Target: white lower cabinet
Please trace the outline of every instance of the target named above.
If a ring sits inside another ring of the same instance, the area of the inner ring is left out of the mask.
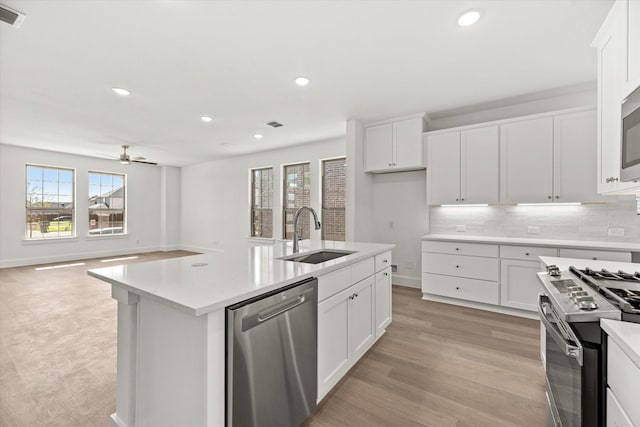
[[[386,266],[391,266],[391,252],[386,252],[373,258],[362,261],[320,277],[318,283],[319,302],[318,307],[317,353],[318,385],[317,402],[321,400],[340,380],[357,361],[384,332],[386,328],[391,322],[391,268]]]
[[[538,294],[542,289],[539,281],[536,275],[541,269],[540,262],[505,259],[501,259],[501,293],[500,304],[503,306],[532,311],[537,311],[537,298]]]
[[[635,427],[631,421],[628,416],[622,408],[610,388],[607,388],[606,404],[607,408],[606,417],[606,423],[607,427]]]
[[[391,292],[392,294],[391,268],[389,267],[375,274],[375,316],[376,338],[380,337],[384,332],[387,326],[391,323],[392,315],[392,303]]]
[[[607,426],[640,426],[640,405],[638,405],[637,387],[640,382],[640,368],[624,352],[618,344],[608,336],[607,343],[607,382],[608,386],[607,407]],[[609,406],[610,399],[609,394],[612,394],[611,401],[614,402],[613,406]]]
[[[422,242],[422,291],[425,297],[434,296],[485,304],[489,310],[493,306],[505,307],[512,314],[526,314],[522,311],[537,312],[537,294],[542,290],[536,274],[545,269],[539,260],[540,256],[606,260],[626,262],[631,262],[631,251],[619,251],[561,248],[550,246],[524,246],[509,244],[471,243],[453,240],[447,241],[433,241],[427,240]]]

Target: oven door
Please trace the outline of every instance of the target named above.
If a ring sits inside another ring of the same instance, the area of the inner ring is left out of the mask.
[[[545,295],[539,295],[538,308],[541,321],[545,329],[546,337],[546,349],[545,354],[546,362],[547,402],[547,426],[576,427],[582,426],[582,389],[583,346],[568,324],[558,316],[549,298]]]

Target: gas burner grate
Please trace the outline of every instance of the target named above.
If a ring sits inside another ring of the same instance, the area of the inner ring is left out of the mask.
[[[598,271],[590,269],[588,267],[583,270],[578,270],[587,276],[592,277],[598,279],[613,280],[618,281],[625,281],[640,282],[640,272],[630,273],[625,272],[621,270],[617,272],[611,272],[606,269],[602,269]]]

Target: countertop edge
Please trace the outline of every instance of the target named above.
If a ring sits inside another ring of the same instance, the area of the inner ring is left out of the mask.
[[[640,342],[635,343],[635,347],[629,342],[632,338],[625,336],[625,332],[621,328],[632,329],[637,329],[637,336],[640,337],[640,324],[606,319],[601,319],[600,322],[601,327],[620,347],[627,356],[631,359],[638,369],[640,369]]]
[[[640,244],[636,244],[625,242],[582,241],[576,240],[533,239],[512,237],[486,236],[467,236],[429,234],[421,236],[421,240],[426,241],[451,241],[475,243],[500,244],[507,245],[521,246],[560,247],[564,248],[587,249],[632,252],[640,251]]]

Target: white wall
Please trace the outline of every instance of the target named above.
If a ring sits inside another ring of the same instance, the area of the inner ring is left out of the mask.
[[[320,160],[345,155],[345,139],[339,138],[268,151],[203,163],[182,168],[181,183],[182,208],[181,219],[181,246],[185,249],[200,251],[207,251],[219,249],[226,250],[237,244],[245,244],[250,234],[250,169],[262,167],[274,167],[274,239],[282,239],[282,165],[295,163],[310,162],[312,207],[320,214]],[[311,239],[320,239],[320,231],[312,230]],[[347,168],[351,167],[348,162]]]
[[[174,248],[178,246],[179,221],[179,184],[180,168],[164,168],[140,164],[122,165],[116,161],[0,144],[0,267],[5,267],[71,260]],[[71,239],[25,241],[25,163],[72,168],[76,170],[76,205],[75,209],[76,237]],[[127,236],[88,236],[88,170],[127,174],[127,212],[128,232]],[[162,213],[161,198],[166,196],[168,209]],[[167,185],[163,187],[161,177],[164,172]],[[161,239],[161,235],[165,236],[164,245]],[[161,222],[161,215],[166,219]]]

